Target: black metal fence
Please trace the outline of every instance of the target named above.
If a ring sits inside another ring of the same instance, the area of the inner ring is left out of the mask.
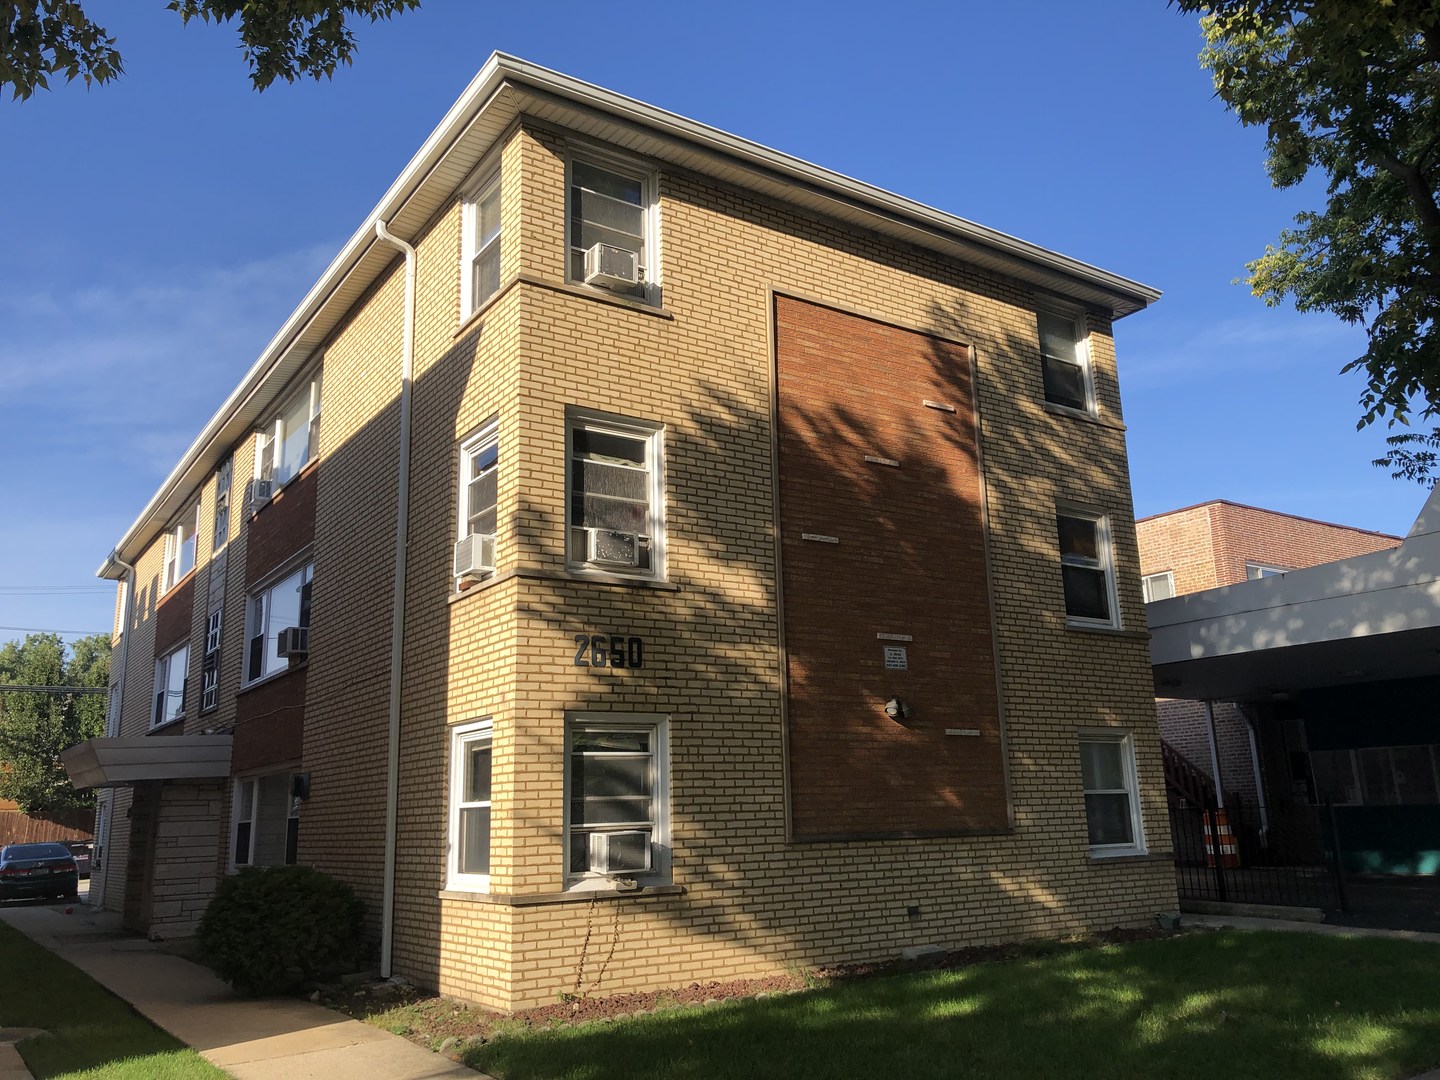
[[[1333,828],[1327,807],[1287,805],[1262,816],[1256,807],[1237,803],[1222,810],[1195,806],[1171,807],[1170,814],[1179,897],[1183,899],[1321,908],[1328,911],[1345,910],[1346,898],[1333,843]]]

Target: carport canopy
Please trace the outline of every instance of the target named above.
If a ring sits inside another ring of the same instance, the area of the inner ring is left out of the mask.
[[[1435,488],[1405,540],[1398,548],[1147,604],[1155,696],[1199,700],[1252,701],[1284,699],[1293,692],[1331,686],[1432,676],[1440,669],[1440,489]]]

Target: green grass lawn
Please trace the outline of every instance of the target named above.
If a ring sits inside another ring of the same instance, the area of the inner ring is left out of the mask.
[[[95,981],[5,924],[0,923],[0,1026],[45,1028],[51,1034],[27,1039],[17,1047],[34,1077],[82,1080],[222,1080],[229,1075],[209,1064],[198,1054],[153,1025]]]
[[[1306,1080],[1399,1080],[1440,1064],[1440,945],[1293,933],[1204,933],[1093,948],[1062,948],[1023,960],[846,982],[809,992],[642,1015],[627,1020],[526,1030],[501,1026],[487,1043],[466,1053],[467,1063],[504,1080],[595,1080],[630,1077],[915,1080],[922,1078],[1143,1078],[1147,1080]]]

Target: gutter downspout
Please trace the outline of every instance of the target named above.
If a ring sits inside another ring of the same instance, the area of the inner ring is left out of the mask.
[[[121,614],[121,640],[119,662],[119,676],[116,681],[117,691],[117,708],[115,717],[107,717],[107,734],[117,737],[120,733],[120,721],[123,704],[124,685],[126,680],[126,666],[130,636],[129,629],[133,613],[135,597],[136,570],[134,566],[121,560],[116,553],[112,553],[111,561],[126,572],[124,579],[126,594],[125,604]]]
[[[410,470],[411,418],[416,294],[416,251],[411,245],[391,235],[382,219],[375,222],[376,237],[403,251],[405,258],[405,288],[399,429],[395,573],[392,619],[388,721],[388,746],[380,958],[379,974],[383,978],[391,978],[394,931],[399,780],[400,725],[408,532],[408,513]]]
[[[1258,752],[1256,732],[1256,721],[1246,715],[1247,730],[1253,775],[1260,821],[1260,841],[1262,846],[1268,846],[1268,837],[1269,821],[1267,803]]]
[[[1222,775],[1221,774],[1217,746],[1216,725],[1213,705],[1213,701],[1205,700],[1209,749],[1216,792],[1217,809],[1225,809]]]
[[[135,602],[136,568],[120,559],[117,552],[112,552],[111,561],[124,571],[125,602],[121,613],[120,630],[120,647],[118,661],[118,677],[114,684],[116,690],[112,696],[115,706],[115,716],[107,715],[106,734],[112,737],[120,735],[129,642],[132,635],[130,631]],[[94,869],[97,873],[100,887],[94,898],[98,907],[104,908],[109,838],[114,815],[113,792],[101,792],[99,798],[104,798],[109,812],[104,815],[103,834],[95,837],[94,854],[98,856]]]

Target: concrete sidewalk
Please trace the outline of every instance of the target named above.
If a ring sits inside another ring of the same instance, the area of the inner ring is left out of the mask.
[[[154,1022],[238,1080],[442,1080],[487,1080],[484,1075],[396,1036],[313,1003],[290,1000],[253,1000],[240,997],[205,967],[161,951],[161,947],[122,930],[118,914],[92,911],[82,904],[71,905],[74,914],[65,915],[65,905],[0,904],[0,919],[82,970]],[[0,1054],[0,1080],[29,1075],[11,1071],[18,1062]]]

